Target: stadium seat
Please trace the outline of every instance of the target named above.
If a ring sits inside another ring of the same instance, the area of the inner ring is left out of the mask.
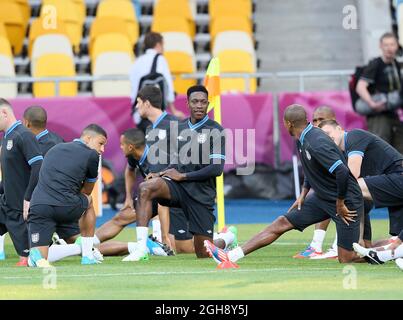
[[[52,18],[54,13],[55,15],[57,11],[57,18],[63,21],[65,25],[66,29],[72,40],[73,47],[75,52],[78,53],[80,49],[80,43],[82,38],[83,28],[83,24],[80,18],[80,14],[76,6],[72,1],[68,0],[42,0],[42,3],[40,17]],[[56,11],[50,10],[52,5]]]
[[[70,77],[76,75],[74,62],[70,56],[63,54],[46,54],[48,55],[43,55],[37,60],[33,76],[38,78],[43,77]],[[51,97],[55,96],[55,82],[36,82],[33,86],[33,93],[34,97]],[[78,87],[77,82],[71,81],[69,82],[61,82],[59,88],[59,96],[76,96]]]
[[[184,52],[193,57],[194,60],[195,56],[195,53],[192,40],[191,39],[188,34],[181,32],[164,32],[162,34],[164,41],[164,52],[177,51],[179,51]]]
[[[86,4],[84,0],[70,0],[74,5],[76,7],[76,11],[77,11],[79,16],[80,22],[83,25],[85,21],[86,15]]]
[[[11,2],[5,2],[1,1],[0,4],[0,22],[3,22],[11,45],[13,49],[14,55],[18,55],[21,53],[23,46],[23,41],[25,36],[26,26],[26,22],[24,22],[23,15],[20,8],[18,4]]]
[[[181,94],[185,94],[190,86],[195,85],[197,81],[194,79],[184,79],[180,78],[180,74],[193,73],[196,71],[194,63],[192,56],[186,53],[178,51],[172,51],[168,52],[164,52],[164,56],[167,60],[171,73],[175,77],[174,82],[174,88],[176,93]]]
[[[241,31],[224,31],[226,32],[221,32],[216,35],[212,48],[212,55],[217,57],[219,53],[224,50],[238,49],[244,51],[248,53],[252,56],[255,66],[256,64],[256,53],[254,47],[253,42],[249,34],[245,32]]]
[[[252,0],[209,0],[209,13],[212,20],[218,17],[230,16],[231,17],[245,17],[248,19],[252,19]]]
[[[196,27],[193,16],[188,0],[177,0],[173,1],[169,0],[158,0],[154,5],[154,12],[153,17],[157,19],[161,17],[171,17],[176,18],[178,17],[185,18],[187,23],[188,23],[192,39],[195,35],[196,31]],[[175,29],[170,31],[176,31]]]
[[[8,37],[6,29],[3,22],[0,22],[0,36],[3,36],[7,38],[8,40]]]
[[[28,0],[0,0],[0,3],[5,2],[14,3],[18,5],[22,14],[25,25],[25,28],[28,24],[29,20],[31,16],[31,8],[29,3]]]
[[[91,54],[91,61],[93,67],[97,58],[101,53],[110,52],[120,52],[128,54],[133,60],[134,55],[133,50],[128,38],[124,35],[119,33],[106,33],[108,34],[103,34],[97,37],[94,43]]]
[[[71,43],[69,39],[66,35],[58,34],[49,34],[47,35],[43,35],[38,37],[35,42],[33,46],[32,54],[31,59],[31,74],[34,74],[34,70],[37,60],[42,56],[46,54],[55,54],[59,53],[68,55],[72,59],[74,59],[74,55]]]
[[[188,23],[186,19],[182,17],[170,17],[161,16],[157,17],[154,17],[153,20],[151,28],[152,31],[161,33],[170,32],[183,32],[187,34],[192,38],[194,37],[194,33],[191,30],[191,28]]]
[[[1,42],[0,43],[0,79],[3,77],[15,77],[15,71],[12,57],[9,55],[2,54],[1,50]],[[0,81],[0,97],[5,98],[15,98],[17,95],[18,91],[18,87],[17,83],[1,83]],[[1,41],[1,37],[0,40]]]
[[[0,34],[0,54],[3,55],[10,57],[14,57],[13,56],[10,43],[8,39],[8,38],[3,35]]]
[[[47,27],[47,21],[42,18],[37,18],[32,22],[29,33],[28,54],[31,58],[33,45],[36,39],[40,36],[48,34],[59,34],[67,36],[70,40],[71,43],[73,43],[73,38],[68,32],[64,22],[62,20],[58,20],[54,26],[54,28]]]
[[[256,73],[256,67],[250,54],[244,51],[240,50],[224,50],[219,53],[218,57],[220,61],[220,65],[221,73]],[[220,83],[222,93],[223,92],[232,92],[255,93],[256,91],[257,83],[255,78],[251,78],[250,80],[243,78],[226,78],[222,77]],[[249,90],[246,90],[248,86]]]
[[[248,33],[253,40],[253,34],[251,21],[244,17],[218,17],[211,20],[210,23],[210,33],[212,42],[213,42],[217,34],[221,32],[228,31],[242,31]]]
[[[96,16],[97,18],[104,17],[116,17],[121,19],[125,21],[130,39],[130,43],[137,43],[139,36],[139,25],[136,16],[135,10],[133,5],[131,1],[125,0],[103,0],[98,6]]]
[[[93,92],[94,96],[99,97],[122,96],[130,96],[131,90],[131,84],[129,80],[129,71],[133,61],[132,57],[126,53],[118,52],[107,52],[98,55],[94,65],[93,72],[93,76],[116,75],[126,75],[128,80],[125,80],[93,81]]]
[[[91,26],[89,36],[89,53],[91,54],[94,43],[96,38],[100,35],[108,33],[120,33],[126,36],[129,40],[133,48],[135,44],[130,38],[127,30],[127,26],[125,21],[119,18],[115,17],[99,17],[95,18]]]

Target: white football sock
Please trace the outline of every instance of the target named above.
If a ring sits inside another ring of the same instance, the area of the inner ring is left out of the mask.
[[[235,238],[235,236],[232,232],[228,231],[229,232],[225,232],[217,234],[217,238],[213,240],[222,239],[225,243],[225,248],[226,248],[230,245],[231,245]]]
[[[129,254],[133,252],[137,249],[137,242],[128,242],[128,250]]]
[[[148,227],[136,227],[137,239],[138,249],[142,250],[143,252],[147,252],[147,245],[148,231]]]
[[[161,225],[160,220],[152,220],[152,227],[153,231],[152,233],[153,235],[158,241],[162,242],[162,240]]]
[[[235,262],[240,259],[244,257],[244,253],[241,247],[239,246],[240,247],[236,247],[235,249],[228,252],[228,256],[230,261]]]
[[[394,254],[392,256],[392,250],[378,251],[377,250],[377,254],[380,260],[384,262],[392,260],[403,257],[403,245],[401,245],[394,250]]]
[[[322,247],[326,232],[325,230],[317,229],[315,230],[314,231],[314,235],[311,243],[310,246],[315,249],[316,252],[322,252]]]
[[[94,234],[93,241],[94,246],[99,246],[99,245],[101,242],[97,236],[95,235]]]
[[[69,244],[65,245],[53,245],[49,247],[48,255],[48,259],[46,259],[50,262],[58,261],[66,257],[78,255],[82,254],[81,253],[81,246],[77,244]]]
[[[92,253],[93,246],[94,240],[93,242],[93,237],[82,237],[81,245],[82,247],[82,255],[83,257],[87,257],[91,259],[93,259],[93,251]]]
[[[5,234],[1,236],[0,237],[0,252],[4,252],[4,246],[5,236],[7,234]]]

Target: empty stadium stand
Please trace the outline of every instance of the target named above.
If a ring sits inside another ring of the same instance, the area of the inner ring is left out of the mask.
[[[163,33],[165,40],[165,55],[175,78],[174,83],[177,93],[184,93],[187,87],[198,81],[194,79],[181,79],[179,75],[205,71],[212,54],[224,56],[229,61],[223,63],[224,72],[257,72],[259,63],[256,52],[257,44],[254,34],[256,24],[254,19],[257,0],[82,0],[0,0],[0,59],[5,61],[0,70],[0,76],[34,77],[65,76],[85,76],[126,75],[129,71],[128,67],[142,51],[141,46],[145,33],[151,30]],[[122,80],[112,85],[113,81],[75,82],[66,82],[62,84],[58,94],[69,96],[77,94],[98,96],[127,95],[130,89],[128,82]],[[53,95],[54,84],[41,82],[33,84],[27,83],[0,85],[0,94],[6,87],[9,96],[17,95],[43,97]],[[245,91],[244,79],[225,79],[224,89],[230,92]],[[256,79],[249,84],[250,92],[255,92],[257,88]]]

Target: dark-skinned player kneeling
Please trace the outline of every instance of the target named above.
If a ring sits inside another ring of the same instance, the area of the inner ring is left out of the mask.
[[[160,204],[165,206],[182,208],[189,223],[189,231],[194,237],[195,255],[199,258],[209,257],[203,245],[204,240],[212,240],[215,220],[214,211],[214,206],[216,194],[216,186],[215,181],[216,177],[222,174],[225,161],[225,139],[223,129],[218,123],[210,119],[207,114],[208,103],[208,90],[203,86],[194,86],[187,89],[187,103],[191,114],[190,118],[179,123],[177,140],[178,148],[176,164],[171,164],[168,168],[161,172],[148,175],[146,181],[139,185],[138,199],[136,207],[137,217],[137,225],[136,229],[138,245],[137,250],[131,253],[125,260],[138,261],[147,259],[146,243],[148,234],[148,223],[152,215],[151,209],[153,199],[157,199]],[[215,242],[217,246],[225,247],[225,242],[221,239]]]

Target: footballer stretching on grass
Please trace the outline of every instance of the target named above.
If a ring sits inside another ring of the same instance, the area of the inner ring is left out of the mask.
[[[292,105],[286,108],[284,116],[284,124],[291,136],[295,137],[305,176],[304,187],[300,197],[295,202],[286,214],[279,217],[268,227],[241,246],[226,253],[207,240],[205,244],[210,256],[218,263],[229,261],[235,262],[254,251],[271,244],[285,233],[293,229],[303,231],[306,227],[324,220],[331,218],[335,221],[338,238],[338,259],[340,263],[363,262],[353,250],[353,243],[358,242],[360,230],[359,220],[363,213],[363,197],[357,181],[347,167],[346,160],[343,154],[331,139],[320,129],[307,122],[307,113],[301,105]],[[316,193],[306,197],[311,187]]]

